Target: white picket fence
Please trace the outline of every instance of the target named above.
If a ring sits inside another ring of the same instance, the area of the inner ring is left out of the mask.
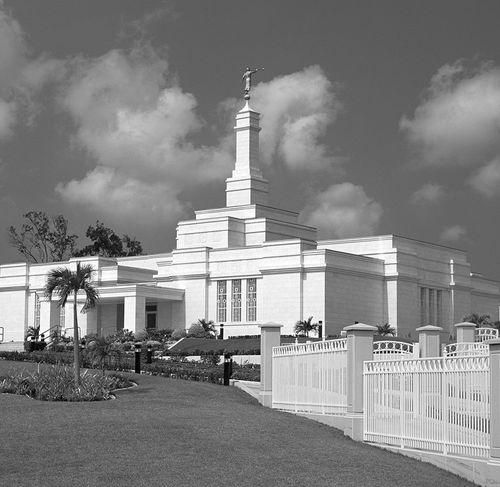
[[[489,353],[489,348],[487,344],[483,342],[475,342],[471,343],[464,342],[460,343],[455,343],[449,344],[443,347],[443,351],[442,355],[445,357],[462,357],[483,356],[487,356]]]
[[[479,327],[481,328],[476,328],[475,333],[475,338],[476,342],[482,342],[493,339],[498,339],[499,337],[499,330],[493,328],[487,327]]]
[[[445,454],[485,458],[489,456],[490,441],[489,426],[490,422],[489,369],[489,356],[477,356],[465,357],[388,361],[367,361],[364,366],[364,440],[405,448],[412,448]]]
[[[418,344],[409,343],[392,340],[381,340],[373,343],[373,359],[376,360],[401,359],[418,358]]]
[[[346,387],[347,373],[347,339],[342,339],[302,344],[293,344],[273,348],[273,394],[272,407],[286,411],[329,415],[345,413],[347,408],[347,391]]]

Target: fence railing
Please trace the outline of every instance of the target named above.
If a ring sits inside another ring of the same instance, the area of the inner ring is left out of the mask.
[[[373,343],[373,359],[376,360],[402,359],[415,358],[415,351],[418,356],[418,351],[414,344],[397,341],[381,340],[383,341],[377,341]]]
[[[475,457],[488,457],[490,450],[490,419],[489,356],[477,356],[394,361],[369,361],[364,363],[364,440],[402,447],[418,449],[444,454]]]
[[[483,356],[487,356],[489,352],[489,348],[487,344],[482,342],[466,343],[468,342],[463,342],[459,343],[455,343],[449,344],[443,347],[443,357],[462,357]]]
[[[273,392],[272,407],[292,412],[297,412],[321,414],[340,414],[345,413],[347,406],[347,339],[342,339],[302,344],[293,344],[273,348],[273,380]]]
[[[499,337],[499,330],[493,328],[487,327],[483,327],[479,328],[476,328],[475,333],[475,341],[478,342],[482,342],[493,339],[498,339]]]

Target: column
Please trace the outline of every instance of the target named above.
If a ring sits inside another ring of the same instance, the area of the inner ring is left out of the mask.
[[[145,309],[146,301],[145,297],[137,296],[124,297],[124,328],[135,333],[145,329],[146,325],[146,316]]]
[[[456,331],[457,339],[457,343],[475,343],[475,334],[476,326],[474,323],[466,322],[461,322],[463,323],[458,323],[454,325]]]
[[[48,339],[48,330],[56,329],[59,325],[59,311],[58,302],[55,300],[51,300],[44,296],[40,296],[40,332],[45,334],[45,338]]]
[[[261,388],[259,400],[262,405],[268,407],[272,407],[272,348],[280,345],[280,331],[283,325],[275,323],[268,323],[258,326],[261,330],[261,383],[260,381]]]
[[[440,335],[444,328],[430,325],[426,325],[428,326],[423,326],[416,329],[419,334],[419,340],[420,358],[441,357],[440,342]]]
[[[362,440],[363,436],[363,362],[373,359],[373,335],[378,331],[376,327],[360,323],[343,328],[347,333],[347,411],[348,419],[344,433],[352,438],[356,440]]]
[[[500,462],[500,417],[499,413],[500,409],[500,339],[495,339],[487,342],[489,346],[490,362],[490,430],[491,436],[490,443],[491,447],[490,454],[490,458]]]

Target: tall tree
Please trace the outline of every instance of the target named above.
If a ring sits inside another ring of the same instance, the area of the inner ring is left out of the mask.
[[[394,336],[396,335],[396,331],[394,327],[393,327],[388,323],[383,324],[385,325],[377,325],[377,331],[378,335],[383,336],[391,335]]]
[[[303,320],[297,321],[295,325],[294,330],[297,335],[304,335],[308,337],[310,332],[313,331],[318,330],[319,325],[317,324],[319,323],[313,323],[312,321],[313,317],[312,316],[305,320]]]
[[[74,371],[75,383],[80,383],[80,362],[79,339],[78,324],[77,301],[78,292],[82,290],[85,294],[85,303],[81,311],[83,313],[96,306],[99,296],[97,289],[91,284],[93,269],[91,265],[82,265],[77,261],[76,273],[67,268],[61,267],[49,271],[45,288],[45,293],[50,299],[55,292],[60,298],[58,302],[59,307],[65,306],[69,297],[73,294],[74,336]]]
[[[105,227],[102,222],[96,220],[96,225],[87,228],[86,236],[93,242],[75,253],[75,256],[82,257],[80,256],[96,255],[106,257],[121,257],[139,255],[143,253],[142,245],[139,241],[126,235],[122,238],[115,233],[111,228]]]
[[[22,216],[26,220],[19,230],[13,226],[9,226],[8,233],[9,244],[20,252],[25,258],[29,262],[39,263],[46,262],[67,260],[72,256],[75,248],[77,236],[68,233],[68,222],[63,215],[59,215],[50,219],[45,212],[32,210]]]

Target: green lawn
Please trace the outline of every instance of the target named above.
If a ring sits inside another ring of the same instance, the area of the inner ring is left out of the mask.
[[[48,403],[12,395],[0,394],[0,486],[174,486],[242,487],[249,486],[423,486],[456,487],[473,485],[427,464],[349,440],[339,431],[309,420],[261,407],[255,400],[238,389],[209,384],[130,374],[139,383],[138,387],[117,393],[117,400],[89,403]],[[0,375],[14,369],[33,368],[38,365],[0,361]]]

